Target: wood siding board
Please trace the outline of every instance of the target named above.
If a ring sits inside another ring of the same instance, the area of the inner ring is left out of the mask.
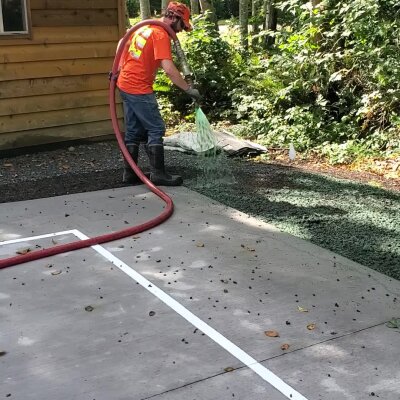
[[[0,49],[1,53],[6,46],[17,46],[41,44],[62,43],[81,43],[113,41],[117,44],[120,37],[118,26],[100,25],[98,26],[83,26],[61,27],[36,27],[32,29],[32,40],[18,39],[0,40]]]
[[[0,64],[0,79],[4,81],[12,80],[41,78],[63,76],[86,75],[104,73],[106,79],[107,79],[108,73],[112,68],[113,58],[108,57],[106,58],[85,59],[52,61],[40,62],[30,62],[18,63]]]
[[[60,10],[61,9],[67,10],[74,9],[116,9],[118,0],[30,0],[31,4],[31,9],[35,10],[56,9]]]
[[[0,150],[4,150],[12,148],[18,148],[35,145],[59,142],[69,140],[95,137],[99,137],[107,135],[113,135],[111,120],[101,121],[64,126],[55,128],[47,128],[28,131],[0,134]],[[123,121],[121,118],[118,123],[122,126]]]
[[[44,27],[81,26],[118,25],[118,11],[113,9],[102,9],[98,10],[31,10],[32,26],[35,27]]]
[[[109,91],[105,89],[103,90],[73,93],[53,94],[25,97],[22,101],[20,98],[6,99],[0,99],[0,116],[13,116],[21,114],[34,113],[56,110],[63,110],[73,108],[86,107],[102,105],[108,105],[108,97]],[[120,97],[116,95],[116,102],[120,104],[121,100]]]
[[[0,64],[20,62],[44,61],[59,60],[65,60],[87,58],[95,58],[114,57],[116,50],[116,44],[113,40],[112,42],[89,43],[57,44],[42,44],[18,46],[11,46],[4,48],[0,57]]]
[[[0,117],[0,136],[5,133],[12,132],[25,131],[51,127],[57,127],[74,124],[106,120],[110,119],[109,105],[101,105],[99,106],[51,111]],[[120,108],[118,108],[118,117],[122,117]]]
[[[22,98],[28,96],[77,92],[106,89],[109,87],[109,82],[107,77],[103,73],[101,74],[48,78],[28,79],[13,81],[0,82],[0,99]]]

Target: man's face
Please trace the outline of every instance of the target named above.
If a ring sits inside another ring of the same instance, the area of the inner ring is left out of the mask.
[[[171,26],[174,31],[174,32],[178,33],[183,31],[185,26],[184,25],[183,21],[180,17],[176,17],[175,15],[174,20],[171,25]]]

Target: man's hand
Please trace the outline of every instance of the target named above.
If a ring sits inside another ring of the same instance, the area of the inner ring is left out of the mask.
[[[191,97],[196,101],[199,101],[201,98],[201,96],[198,90],[194,88],[190,88],[186,90],[185,93]]]

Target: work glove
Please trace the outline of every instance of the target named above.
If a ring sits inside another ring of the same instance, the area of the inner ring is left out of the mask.
[[[198,90],[194,88],[190,88],[186,90],[185,93],[191,97],[196,101],[199,101],[201,98],[201,96]]]

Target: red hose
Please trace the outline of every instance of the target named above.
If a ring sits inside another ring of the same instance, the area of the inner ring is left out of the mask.
[[[166,207],[160,215],[142,224],[119,231],[84,240],[77,241],[31,252],[25,254],[3,259],[0,260],[0,269],[9,267],[62,253],[80,249],[116,240],[139,233],[152,228],[162,223],[172,215],[173,211],[173,204],[172,200],[168,195],[153,184],[143,173],[139,167],[135,164],[126,147],[119,127],[116,113],[115,96],[116,81],[120,60],[125,48],[125,44],[130,38],[133,32],[145,25],[158,25],[165,29],[175,42],[177,39],[176,34],[169,25],[157,20],[146,20],[137,24],[129,30],[127,32],[121,41],[115,57],[112,69],[109,90],[109,96],[110,110],[113,128],[121,151],[124,157],[137,175],[146,186],[166,203]]]

